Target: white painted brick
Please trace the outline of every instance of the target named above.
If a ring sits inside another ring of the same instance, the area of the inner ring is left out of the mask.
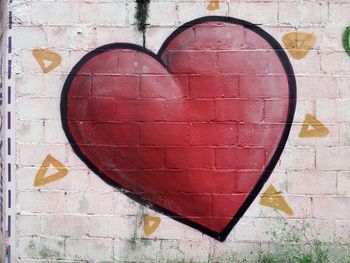
[[[185,240],[202,241],[207,240],[209,237],[197,230],[190,227],[186,227],[185,230],[185,236],[181,239]],[[231,237],[229,236],[233,234],[232,233],[228,236],[229,237]],[[181,223],[176,223],[179,224]]]
[[[96,47],[112,43],[124,42],[129,43],[133,43],[137,44],[142,45],[142,38],[138,32],[136,32],[135,28],[130,28],[132,27],[127,28],[109,27],[102,27],[104,28],[99,28],[96,32]],[[148,33],[147,35],[147,41],[149,38]]]
[[[342,36],[343,33],[345,29],[345,24],[339,23],[339,18],[336,19],[336,24],[334,24],[332,19],[330,19],[330,23],[329,23],[324,27],[318,31],[318,36],[320,48],[321,51],[344,51],[344,50],[340,36]]]
[[[212,247],[211,247],[209,242],[197,241],[190,241],[192,240],[187,241],[183,241],[181,240],[178,247],[179,249],[180,250],[185,252],[185,262],[199,262],[206,261],[209,259],[209,255],[212,254]]]
[[[20,142],[34,143],[38,144],[38,143],[42,142],[44,132],[43,121],[37,120],[20,120],[22,121],[17,121],[17,141]]]
[[[147,214],[147,208],[145,208],[122,193],[118,191],[116,191],[111,194],[114,196],[115,210],[115,214],[118,215],[135,215],[136,211],[143,211]]]
[[[159,257],[160,251],[160,240],[143,240],[135,239],[127,240],[115,238],[114,241],[114,254],[115,260],[127,261],[146,262],[156,262]]]
[[[314,100],[308,100],[298,99],[297,102],[296,110],[294,118],[294,123],[303,123],[305,118],[305,114],[310,114],[315,116],[316,112],[316,101]]]
[[[307,75],[319,75],[323,73],[322,70],[321,63],[321,59],[322,53],[319,51],[314,50],[310,50],[305,58],[299,60],[293,59],[292,58],[291,63],[293,67],[294,72],[297,77]]]
[[[161,243],[161,247],[159,257],[159,262],[184,262],[185,257],[185,253],[178,248],[178,244],[177,240],[162,240]]]
[[[268,237],[266,233],[270,226],[269,219],[247,218],[241,218],[241,219],[237,224],[234,229],[235,235],[235,239],[239,241],[264,241],[268,240]]]
[[[263,214],[265,215],[269,213],[270,213],[274,212],[269,210],[271,209],[267,209],[259,204],[261,196],[269,185],[269,182],[268,182],[253,202],[249,207],[244,215],[245,216],[251,218],[257,218],[261,216]],[[230,242],[234,240],[229,238]],[[232,237],[233,239],[233,234]]]
[[[167,25],[173,25],[177,23],[177,13],[176,4],[173,2],[157,2],[151,1],[149,7],[149,17],[147,21],[147,23],[151,24],[152,25],[160,25],[158,24]]]
[[[278,6],[273,2],[263,2],[245,3],[243,2],[238,5],[235,3],[230,3],[229,16],[230,16],[248,21],[255,24],[272,25],[277,25],[278,17]]]
[[[267,183],[265,184],[267,185],[272,184],[278,191],[285,192],[287,189],[287,174],[288,173],[279,171],[275,170],[277,171],[273,171],[269,178]],[[260,192],[263,193],[263,190]]]
[[[17,2],[13,2],[11,6],[13,17],[13,23],[21,25],[29,25],[30,23],[31,18],[30,16],[31,12],[30,7],[30,3],[29,3],[25,1],[19,1]]]
[[[23,191],[17,195],[18,201],[17,205],[21,212],[39,213],[63,213],[66,209],[66,203],[67,198],[63,192],[43,191]]]
[[[333,99],[334,100],[328,99],[320,99],[316,101],[316,115],[319,120],[323,123],[336,123],[339,121],[338,118],[339,114],[338,113],[338,102],[340,101]]]
[[[38,73],[43,74],[42,70],[34,57],[33,58],[32,50],[23,50],[19,51],[16,51],[15,56],[16,59],[19,55],[22,58],[20,59],[15,60],[14,67],[15,65],[14,71],[18,73],[24,72],[27,73]],[[69,63],[70,59],[70,54],[69,52],[64,50],[50,49],[50,51],[57,53],[62,59],[61,63],[54,69],[50,72],[47,74],[56,74],[69,73],[72,67]]]
[[[340,172],[338,173],[337,184],[338,194],[341,196],[350,196],[350,172],[343,171],[345,172]]]
[[[178,12],[179,20],[180,24],[183,24],[199,17],[208,15],[208,13],[207,6],[209,2],[201,2],[197,1],[195,2],[179,2],[178,5]],[[221,8],[217,10],[216,10],[211,14],[216,15],[228,15],[228,6],[224,4],[221,4]]]
[[[344,170],[349,170],[350,168],[350,163],[347,161],[350,157],[350,148],[336,147],[321,147],[316,149],[316,169],[321,170],[333,170],[337,171]]]
[[[143,215],[138,216],[138,221],[137,236],[138,238],[159,239],[182,239],[187,236],[186,235],[186,229],[189,228],[189,227],[174,220],[168,217],[160,215],[160,214],[151,213],[152,216],[158,216],[161,218],[161,222],[155,232],[148,236],[147,237],[144,233],[144,228]],[[189,236],[190,239],[193,239],[192,236]]]
[[[44,143],[61,144],[69,143],[68,142],[68,140],[64,131],[62,127],[62,123],[61,121],[51,120],[47,120],[43,123],[45,123],[44,130]]]
[[[346,259],[350,258],[350,251],[347,244],[345,245],[344,245],[337,244],[331,247],[333,248],[329,250],[329,258],[330,262],[341,262],[345,259]]]
[[[329,22],[333,25],[343,25],[348,26],[350,23],[349,10],[350,12],[350,3],[346,1],[342,2],[344,3],[338,3],[330,2],[329,5]]]
[[[298,90],[297,95],[298,99],[336,99],[338,95],[338,86],[339,84],[338,77],[325,76],[321,75],[307,75],[303,76],[298,76],[297,81],[297,88]]]
[[[46,262],[59,259],[65,257],[65,244],[64,239],[60,238],[47,237],[43,237],[37,236],[39,237],[19,237],[18,252],[17,256],[21,258],[25,258],[44,259]]]
[[[116,237],[125,239],[129,239],[133,238],[136,233],[136,216],[89,216],[88,221],[89,231],[88,229],[89,236],[94,237],[109,237],[113,238]]]
[[[44,235],[54,236],[58,237],[59,236],[83,236],[88,234],[88,218],[84,216],[77,216],[59,215],[43,215],[41,218],[41,228]]]
[[[125,25],[127,16],[126,7],[125,3],[119,2],[121,3],[115,2],[115,3],[111,2],[107,3],[87,3],[83,5],[80,5],[79,22],[84,24],[103,25],[117,25],[121,26]]]
[[[315,149],[311,148],[285,148],[281,156],[281,167],[285,169],[292,170],[297,170],[314,169],[315,165]]]
[[[18,225],[17,223],[18,228],[18,232],[20,236],[27,236],[40,235],[41,233],[41,216],[36,215],[32,215],[18,214],[16,220],[17,218]]]
[[[350,77],[342,76],[338,76],[337,79],[337,84],[339,92],[339,97],[343,99],[349,99],[350,97]]]
[[[41,119],[56,119],[56,120],[60,119],[60,115],[59,100],[54,98],[35,98],[23,97],[19,97],[18,99],[19,117],[21,119],[32,120],[32,119],[36,120]]]
[[[311,146],[315,147],[320,146],[338,146],[340,143],[340,138],[339,131],[340,129],[339,124],[335,124],[323,123],[327,128],[329,130],[329,134],[325,137],[299,137],[300,132],[302,128],[303,124],[294,123],[292,126],[289,137],[287,142],[287,146],[289,147],[298,146],[305,146],[303,147]]]
[[[303,195],[299,196],[297,196],[285,195],[285,198],[289,206],[290,206],[294,213],[290,218],[296,218],[301,219],[310,218],[312,214],[312,197],[308,197]],[[283,214],[284,217],[287,214]]]
[[[341,74],[350,75],[350,69],[349,71],[350,65],[349,56],[343,51],[326,52],[326,51],[321,53],[321,66],[322,70],[330,74]]]
[[[54,27],[49,27],[45,28],[47,39],[47,47],[51,49],[80,49],[88,47],[96,47],[96,29],[92,27],[85,27],[63,26],[56,26]]]
[[[77,169],[88,169],[88,168],[82,160],[77,156],[69,144],[68,149],[68,159],[67,166],[76,168]]]
[[[350,100],[346,99],[347,100],[339,100],[337,104],[338,115],[338,119],[339,121],[343,121],[347,122],[344,124],[347,124],[350,120],[350,114],[348,110],[347,110],[350,105]]]
[[[336,194],[336,182],[337,176],[336,172],[308,172],[302,171],[298,172],[294,172],[290,171],[292,172],[288,172],[288,193],[293,194],[319,194],[323,195],[330,194]]]
[[[239,242],[237,241],[233,242],[229,242],[225,241],[225,245],[224,246],[220,243],[214,243],[214,246],[213,259],[217,260],[219,258],[221,261],[218,262],[232,262],[229,260],[233,260],[235,254],[238,258],[243,258],[248,260],[252,260],[256,258],[257,253],[260,249],[260,246],[258,242]]]
[[[36,25],[69,25],[74,24],[78,22],[78,10],[79,6],[78,3],[72,2],[50,2],[36,1],[31,3],[31,22]]]
[[[335,220],[335,232],[336,238],[339,242],[344,243],[349,243],[350,241],[350,220],[348,219],[346,220]]]
[[[298,3],[292,2],[281,2],[279,5],[279,23],[286,24],[295,26],[299,26],[320,25],[328,23],[328,5],[323,1],[303,1]]]
[[[113,260],[113,240],[105,238],[101,239],[96,239],[88,238],[90,239],[74,238],[68,238],[66,241],[66,249],[67,257],[73,259],[79,259],[95,261],[102,260],[106,261]]]
[[[176,28],[177,27],[165,27],[151,26],[147,29],[146,42],[146,47],[149,48],[150,48],[156,52],[154,53],[157,53],[163,43],[167,38]]]
[[[41,48],[45,48],[47,44],[45,31],[44,31],[42,27],[35,26],[37,27],[15,27],[12,33],[13,35],[13,42],[16,43],[16,49],[26,49]]]
[[[327,218],[342,219],[346,219],[350,217],[350,208],[349,210],[350,202],[350,198],[342,197],[314,197],[312,211],[313,209],[313,216],[317,218]],[[336,210],[336,213],[332,212]]]
[[[83,170],[79,169],[69,168],[68,171],[68,175],[61,179],[57,181],[52,182],[41,187],[39,189],[51,190],[74,191],[82,191],[86,190],[88,186],[88,182],[89,172],[88,170]],[[19,191],[28,190],[34,190],[33,185],[35,177],[40,167],[22,167],[17,169],[16,174],[18,184],[17,185]],[[47,176],[51,174],[49,169]]]
[[[67,193],[67,205],[66,210],[71,213],[86,214],[92,214],[109,215],[113,213],[115,204],[114,203],[113,195],[108,193],[96,193],[86,192],[76,193],[70,192],[72,193]]]
[[[40,167],[43,161],[47,156],[49,154],[51,154],[54,158],[58,160],[62,163],[65,164],[67,159],[66,152],[66,146],[64,145],[46,145],[42,144],[38,145],[34,144],[18,144],[18,148],[19,164],[25,166],[33,166]]]
[[[61,94],[63,86],[68,76],[68,73],[56,73],[54,74],[45,74],[44,77],[43,90],[43,94],[46,98],[47,97],[61,98]],[[71,70],[71,69],[72,68],[68,69]]]
[[[16,76],[16,83],[18,87],[18,88],[17,92],[18,96],[39,96],[43,95],[44,85],[38,85],[38,83],[44,83],[44,75],[42,74],[30,74],[32,73],[26,74],[21,74],[17,73]]]
[[[312,239],[317,240],[319,240],[325,242],[331,242],[335,241],[335,236],[336,238],[335,231],[335,224],[334,220],[316,219],[311,219],[309,220],[303,220],[307,222],[308,222],[310,227],[306,230],[305,234]]]
[[[116,190],[115,189],[115,188],[111,186],[100,178],[99,176],[92,172],[89,172],[88,181],[88,191],[103,193],[111,193]]]

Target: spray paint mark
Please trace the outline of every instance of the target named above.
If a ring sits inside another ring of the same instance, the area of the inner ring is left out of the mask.
[[[297,60],[304,58],[313,47],[314,46],[316,41],[316,37],[313,34],[300,32],[292,32],[283,36],[282,40],[286,48],[290,54],[294,59],[299,59]]]
[[[343,34],[343,46],[348,55],[350,56],[350,26],[348,27],[347,27]]]
[[[291,209],[284,198],[281,193],[276,190],[273,185],[270,185],[267,189],[263,194],[260,201],[260,205],[269,207],[274,209],[279,210],[291,216],[292,215],[294,214],[293,210]]]
[[[150,0],[136,0],[137,5],[136,10],[135,18],[137,22],[136,27],[137,25],[137,30],[142,33],[143,39],[143,45],[145,48],[146,42],[146,30],[148,14]]]
[[[207,7],[208,10],[210,11],[214,11],[220,9],[220,0],[211,0],[208,6]]]
[[[63,178],[64,177],[68,174],[68,171],[66,167],[60,162],[50,155],[47,155],[37,173],[34,182],[34,186],[37,187],[45,185]],[[51,165],[57,169],[58,171],[55,173],[48,176],[46,176],[46,174],[48,170]]]
[[[148,236],[155,232],[158,227],[159,226],[161,221],[160,217],[147,215],[147,216],[144,217],[144,232],[146,236]]]
[[[299,137],[326,137],[329,133],[329,131],[327,127],[318,120],[312,115],[310,114],[306,114],[305,117],[304,122],[301,129],[300,134],[299,132]]]
[[[60,55],[54,52],[45,50],[43,49],[34,49],[32,52],[32,53],[34,57],[37,61],[39,65],[44,73],[47,73],[51,71],[61,64],[61,60],[62,60]],[[49,63],[50,64],[46,64],[47,60]]]

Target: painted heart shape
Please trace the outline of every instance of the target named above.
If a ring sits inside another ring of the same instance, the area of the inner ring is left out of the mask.
[[[287,139],[295,110],[296,86],[293,71],[287,56],[277,41],[259,27],[244,21],[226,17],[205,17],[190,22],[182,26],[169,36],[157,54],[137,45],[122,43],[112,44],[100,47],[83,57],[72,70],[64,85],[61,101],[61,111],[63,127],[73,149],[86,165],[107,182],[121,189],[133,199],[219,240],[223,241],[256,197],[277,163]]]

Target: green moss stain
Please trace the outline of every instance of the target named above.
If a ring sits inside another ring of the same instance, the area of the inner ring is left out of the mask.
[[[348,54],[350,57],[350,26],[348,27],[347,27],[343,34],[343,46],[345,50]]]
[[[48,248],[44,246],[43,246],[41,250],[39,252],[40,257],[44,259],[47,258],[59,258],[60,256],[60,255],[59,251],[56,251],[52,249]]]
[[[137,3],[135,16],[136,22],[136,26],[138,31],[142,33],[143,39],[143,45],[145,48],[146,42],[146,30],[148,14],[150,0],[136,0],[136,5]]]
[[[24,247],[26,248],[24,249],[26,254],[30,257],[34,257],[36,254],[36,249],[35,245],[33,241],[30,241],[28,245],[29,246]]]
[[[141,241],[144,246],[150,246],[152,244],[153,240],[149,239],[142,238]]]

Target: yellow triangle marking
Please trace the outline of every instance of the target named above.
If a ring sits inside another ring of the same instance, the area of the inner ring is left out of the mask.
[[[160,217],[147,215],[147,216],[144,217],[144,232],[146,236],[148,236],[155,232],[158,227],[159,226],[161,221]]]
[[[292,215],[294,214],[293,210],[291,209],[284,198],[282,194],[275,189],[273,185],[270,185],[267,189],[263,194],[261,198],[259,203],[260,205],[269,207],[275,209],[279,210],[291,216]]]
[[[314,46],[316,41],[316,37],[312,34],[311,33],[295,32],[285,34],[282,39],[285,46],[288,51],[293,58],[297,59],[301,59],[305,57],[308,53]]]
[[[312,115],[310,114],[306,114],[305,117],[305,119],[299,134],[299,137],[326,137],[329,133],[329,131],[327,127],[318,120]]]
[[[61,64],[61,60],[62,60],[60,55],[54,52],[43,49],[34,49],[32,52],[33,55],[36,60],[44,73],[47,73],[51,71]]]
[[[213,11],[219,9],[220,7],[219,1],[221,0],[211,0],[207,8],[209,11]]]
[[[34,182],[34,186],[37,187],[45,185],[54,181],[56,181],[64,177],[68,174],[68,170],[67,169],[64,165],[49,154],[44,160],[36,175]],[[54,167],[58,170],[56,173],[46,176],[46,174],[51,164]]]

